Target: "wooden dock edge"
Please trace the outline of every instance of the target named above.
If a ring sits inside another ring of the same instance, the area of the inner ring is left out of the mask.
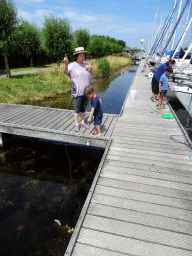
[[[90,203],[96,186],[105,160],[112,141],[110,138],[106,147],[102,158],[98,168],[95,176],[88,194],[82,210],[79,217],[73,233],[64,256],[68,256],[72,255],[73,251],[75,245],[81,228],[85,217]]]
[[[125,106],[130,93],[132,87],[136,76],[138,71],[138,69],[139,65],[137,68],[137,71],[136,71],[134,76],[132,80],[132,82],[130,86],[125,99],[122,107],[120,112],[118,116],[121,116],[123,111],[124,111]]]

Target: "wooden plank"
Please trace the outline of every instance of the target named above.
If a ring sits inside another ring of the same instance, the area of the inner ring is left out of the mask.
[[[178,159],[179,158],[181,160],[189,160],[189,156],[191,156],[192,155],[192,151],[187,154],[183,155],[184,154],[177,154],[170,152],[171,153],[157,152],[152,150],[150,151],[147,147],[144,149],[143,150],[139,148],[136,149],[132,148],[127,148],[115,147],[111,147],[109,153],[117,155],[126,156],[126,155],[129,156],[129,154],[134,154],[142,156],[144,155],[149,156],[156,156],[164,158],[166,158],[170,161],[174,161],[174,159]],[[185,164],[185,161],[184,162]],[[192,164],[192,161],[191,162]]]
[[[17,108],[15,109],[9,109],[8,111],[6,110],[1,117],[0,116],[2,122],[6,122],[10,119],[15,117],[24,113],[24,109],[19,108],[19,109]]]
[[[57,113],[57,111],[55,110],[53,110],[43,116],[42,117],[40,120],[39,118],[35,124],[33,121],[33,125],[38,127],[42,127],[46,126],[51,123],[52,123],[52,118],[54,118]]]
[[[112,166],[116,166],[128,168],[134,168],[140,170],[145,170],[157,172],[167,172],[172,173],[177,175],[190,176],[191,178],[191,170],[184,170],[176,168],[163,166],[149,165],[138,162],[139,163],[131,162],[125,162],[127,161],[120,162],[116,160],[110,159],[106,159],[105,162],[106,165]]]
[[[151,217],[153,217],[153,215],[158,215],[171,218],[178,219],[186,221],[192,221],[191,211],[184,209],[174,208],[167,206],[159,205],[147,202],[140,201],[136,200],[132,200],[116,197],[94,193],[93,197],[91,202],[103,205],[107,205],[109,206],[116,207],[124,209],[133,210],[140,212],[148,213],[152,215]]]
[[[126,134],[126,138],[125,138],[125,134],[117,133],[113,133],[112,136],[113,139],[117,139],[118,140],[122,139],[129,140],[141,141],[146,142],[144,141],[151,142],[152,140],[152,143],[157,142],[157,143],[162,144],[175,145],[175,142],[170,138],[173,138],[180,141],[181,142],[185,143],[186,142],[186,138],[182,135],[183,136],[178,136],[173,134],[173,136],[169,135],[158,136],[151,134],[150,136],[145,134],[133,133],[132,134],[128,133]]]
[[[120,189],[118,188],[105,186],[97,185],[96,190],[95,188],[95,193],[121,198],[138,201],[147,202],[154,204],[172,207],[172,208],[176,208],[175,210],[179,209],[183,209],[190,210],[192,216],[192,200],[188,200],[162,196],[160,195],[156,195],[148,193],[143,193],[143,192]]]
[[[168,161],[161,161],[160,157],[155,157],[145,156],[147,157],[142,156],[142,157],[138,155],[138,156],[133,155],[135,154],[129,154],[129,158],[128,156],[123,156],[111,154],[108,154],[108,155],[106,159],[110,159],[115,160],[121,162],[123,161],[128,162],[145,164],[150,165],[160,166],[165,167],[172,168],[180,170],[185,170],[190,171],[192,167],[191,166],[191,162],[185,160],[186,164],[182,164],[183,161],[181,160],[174,160],[174,164],[172,161],[171,163]]]
[[[104,121],[106,122],[102,122],[102,124],[101,131],[103,136],[105,136],[105,135],[110,127],[110,126],[112,123],[112,121],[114,117],[110,116],[108,116],[108,118]]]
[[[170,145],[166,144],[166,148],[165,145],[159,144],[153,141],[153,143],[149,142],[144,144],[143,143],[139,141],[129,140],[124,141],[126,140],[120,139],[122,140],[113,140],[111,147],[111,148],[115,147],[126,148],[138,149],[145,150],[146,148],[151,151],[158,152],[162,152],[173,153],[181,155],[187,155],[185,154],[191,155],[192,152],[191,151],[187,146],[183,146],[181,151],[181,147],[178,147],[178,145]]]
[[[31,122],[35,121],[40,118],[42,118],[40,117],[46,113],[46,110],[44,109],[39,109],[39,110],[34,112],[32,111],[31,110],[32,115],[24,116],[25,117],[21,119],[18,123],[21,125],[27,125],[31,124]]]
[[[136,181],[135,182],[131,180],[129,181],[120,180],[109,178],[100,177],[98,184],[99,185],[117,188],[126,190],[137,191],[149,194],[161,195],[167,197],[184,199],[190,201],[188,200],[192,200],[192,192],[187,191],[179,190],[175,188],[169,188],[155,185],[144,183],[146,182],[140,183]]]
[[[45,127],[49,129],[55,129],[53,130],[57,129],[60,125],[60,123],[62,123],[66,120],[70,118],[72,115],[72,113],[68,112],[60,112],[59,116],[57,116],[55,120],[50,124]]]
[[[20,114],[14,116],[12,120],[10,120],[10,123],[16,124],[20,123],[21,125],[25,119],[26,121],[29,120],[35,116],[37,116],[39,112],[38,110],[31,111],[30,109],[27,109],[27,111],[23,111],[19,113]],[[6,120],[5,122],[7,122]]]
[[[69,113],[62,111],[64,112],[58,111],[55,112],[57,113],[53,114],[55,115],[51,117],[51,120],[47,121],[48,122],[42,124],[41,127],[46,128],[48,128],[52,126],[56,123],[57,123],[60,118],[62,117],[62,118],[67,115],[69,114]]]
[[[168,138],[171,136],[169,135],[174,135],[175,133],[167,131],[168,132],[154,131],[153,132],[151,131],[144,130],[140,129],[142,130],[136,129],[132,129],[132,130],[127,127],[127,129],[117,129],[115,128],[113,132],[113,136],[119,135],[120,134],[121,136],[132,135],[132,134],[135,135],[139,134],[140,136],[153,137],[151,136],[158,138],[156,139],[161,139],[162,136],[166,137],[164,138]],[[183,133],[182,132],[178,130],[177,133],[177,135],[183,135]]]
[[[117,180],[121,180],[138,183],[150,185],[160,187],[170,188],[179,190],[192,192],[192,186],[188,184],[179,183],[171,181],[160,180],[156,179],[137,176],[121,173],[116,173],[108,171],[102,171],[101,173],[101,177],[103,177]]]
[[[119,256],[123,255],[121,253],[109,250],[87,245],[79,243],[76,243],[74,250],[72,255],[75,256],[89,256],[93,255],[102,256]],[[126,256],[131,256],[130,254],[126,254]]]
[[[65,131],[68,126],[72,125],[74,128],[74,114],[67,116],[67,120],[63,120],[65,121],[59,126],[61,127],[58,127],[58,130]],[[75,130],[74,132],[76,133]]]
[[[107,249],[113,252],[113,251],[118,252],[122,254],[129,255],[129,254],[137,256],[143,255],[152,256],[157,255],[155,256],[170,255],[187,256],[191,256],[191,251],[160,245],[142,241],[135,239],[131,239],[126,237],[110,234],[105,232],[101,232],[93,230],[82,228],[82,230],[80,234],[78,239],[78,243],[104,249]]]
[[[172,181],[180,183],[191,184],[192,184],[192,174],[191,172],[191,176],[186,176],[188,177],[181,175],[177,175],[170,172],[170,173],[165,172],[161,172],[161,170],[158,172],[142,170],[138,170],[133,168],[128,168],[116,166],[112,166],[106,165],[103,167],[103,171],[108,171],[112,172],[121,173],[138,176],[154,178],[155,179]]]
[[[192,254],[192,244],[190,235],[182,234],[178,234],[174,232],[155,228],[153,227],[149,227],[133,223],[129,223],[126,221],[121,221],[113,219],[106,218],[102,218],[98,216],[87,215],[82,226],[87,229],[96,230],[100,232],[104,232],[110,234],[116,235],[128,238],[136,239],[141,241],[148,242],[156,244],[159,244],[185,250],[191,250]]]
[[[146,132],[161,133],[172,133],[170,134],[176,133],[180,133],[182,134],[180,129],[181,128],[177,127],[174,128],[170,126],[168,129],[167,125],[165,126],[155,127],[151,127],[151,125],[147,124],[145,125],[147,126],[136,125],[124,124],[124,125],[117,123],[115,127],[115,131],[127,131],[128,128],[131,131],[135,131],[135,130],[139,132],[140,133],[142,131]]]
[[[164,230],[176,232],[184,234],[192,235],[192,223],[190,222],[176,219],[172,219],[167,217],[155,215],[151,216],[151,214],[138,212],[134,210],[130,210],[103,205],[98,204],[94,203],[91,203],[88,211],[88,215],[101,216],[104,218],[108,218],[115,219],[121,221],[126,221],[126,222],[138,224],[150,227],[155,228],[163,229]]]
[[[73,115],[72,111],[71,113],[70,113],[66,116],[65,116],[59,120],[59,123],[58,121],[56,125],[55,123],[55,125],[51,127],[51,129],[58,130],[64,130],[62,128],[67,121],[68,123],[69,119],[71,123],[74,118]]]
[[[134,142],[139,145],[141,144],[145,145],[146,144],[151,144],[152,146],[155,144],[154,148],[160,146],[167,148],[165,147],[170,147],[178,148],[184,150],[188,149],[189,150],[191,151],[191,149],[189,149],[185,143],[186,143],[186,138],[183,137],[185,136],[170,136],[169,139],[162,139],[157,141],[157,139],[152,138],[148,138],[144,136],[138,136],[140,135],[134,136],[136,135],[131,135],[131,136],[124,138],[126,137],[119,137],[113,136],[113,141],[115,142],[122,143],[120,142],[128,143],[129,140],[131,143],[135,143]]]
[[[49,114],[53,111],[51,110],[45,110],[45,112],[42,112],[38,114],[38,117],[33,118],[32,117],[30,121],[24,122],[24,124],[26,124],[30,126],[34,126],[38,124],[38,122],[40,122],[46,118],[46,117],[51,115]]]
[[[114,130],[114,128],[116,124],[118,117],[114,117],[110,125],[110,126],[105,135],[107,137],[111,137]]]

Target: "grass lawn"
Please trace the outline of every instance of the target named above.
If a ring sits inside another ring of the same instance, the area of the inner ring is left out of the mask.
[[[50,69],[29,74],[16,75],[11,78],[3,77],[0,78],[0,103],[22,103],[28,100],[40,100],[46,97],[52,96],[56,94],[61,94],[70,90],[71,88],[71,82],[69,78],[63,72],[63,68],[53,68],[55,69]]]

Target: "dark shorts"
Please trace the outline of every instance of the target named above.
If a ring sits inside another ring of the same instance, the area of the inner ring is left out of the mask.
[[[94,126],[101,126],[102,121],[102,117],[104,116],[94,116]]]
[[[151,86],[152,84],[152,92],[156,94],[160,93],[159,92],[159,83],[155,78],[153,75]]]
[[[159,93],[161,94],[158,96],[162,98],[167,96],[167,90],[163,90]]]
[[[74,113],[78,113],[80,112],[84,113],[85,111],[86,105],[87,107],[88,98],[85,96],[77,96],[79,97],[74,97],[74,104],[75,110],[74,108]]]

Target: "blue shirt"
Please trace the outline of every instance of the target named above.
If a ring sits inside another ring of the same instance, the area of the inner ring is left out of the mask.
[[[103,114],[101,107],[100,100],[99,102],[99,97],[97,96],[91,99],[91,107],[94,108],[95,108],[94,115],[95,116],[102,116]]]
[[[155,79],[159,82],[160,81],[160,77],[164,74],[168,66],[167,63],[163,63],[165,64],[160,65],[157,69],[154,75]]]
[[[161,84],[161,90],[168,90],[168,79],[169,77],[163,74],[160,78]]]

